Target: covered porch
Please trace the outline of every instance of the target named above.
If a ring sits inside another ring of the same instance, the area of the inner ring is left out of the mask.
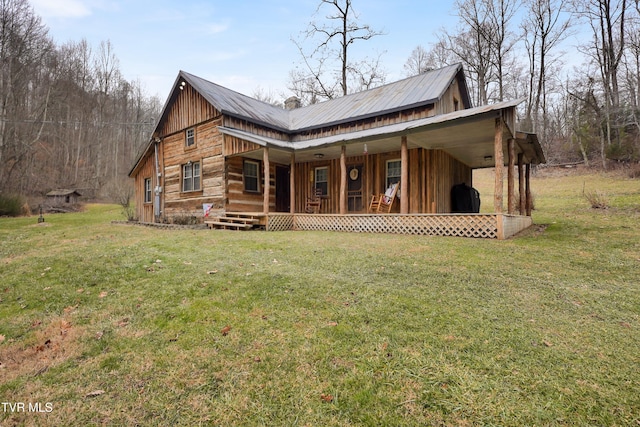
[[[411,121],[304,140],[284,141],[220,126],[219,130],[225,137],[226,156],[237,156],[262,161],[262,183],[261,206],[257,209],[226,209],[227,212],[240,211],[255,216],[266,230],[317,230],[442,235],[504,239],[531,225],[530,165],[545,162],[536,135],[515,131],[515,101],[464,110]],[[495,189],[492,202],[493,212],[481,214],[453,214],[449,203],[451,186],[463,182],[472,185],[472,169],[495,168]],[[398,198],[391,214],[369,213],[367,209],[371,195],[385,191],[389,177],[382,172],[384,162],[397,157],[400,165]],[[333,180],[329,180],[319,215],[304,213],[305,202],[314,189],[313,171],[324,167],[335,171]],[[288,168],[286,175],[277,176],[276,166]]]

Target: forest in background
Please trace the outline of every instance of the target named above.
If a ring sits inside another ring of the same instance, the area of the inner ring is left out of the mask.
[[[84,197],[113,199],[130,185],[127,175],[142,145],[148,141],[162,106],[162,101],[145,93],[141,81],[126,81],[121,74],[118,59],[109,41],[102,41],[99,46],[90,46],[86,40],[72,41],[58,46],[49,36],[47,28],[26,0],[2,0],[0,15],[0,193],[39,197],[56,188],[74,188]]]
[[[525,99],[518,111],[519,129],[537,134],[550,164],[581,162],[590,166],[606,168],[613,164],[629,165],[640,161],[640,0],[453,0],[451,11],[459,19],[456,27],[435,29],[436,41],[427,46],[417,44],[404,66],[407,76],[458,63],[463,64],[473,105],[477,106],[515,99]],[[381,55],[363,58],[353,57],[350,50],[354,43],[361,44],[384,36],[384,32],[359,22],[351,0],[320,0],[315,17],[295,42],[302,56],[301,64],[290,73],[289,88],[307,104],[363,90],[386,82],[386,75]]]
[[[520,129],[537,132],[550,164],[578,161],[605,168],[612,163],[633,164],[640,160],[640,2],[636,0],[457,0],[454,4],[460,23],[454,30],[439,30],[436,44],[416,47],[404,66],[408,76],[453,63],[463,62],[474,106],[507,99],[524,98],[519,114]],[[76,188],[85,198],[116,198],[130,185],[127,175],[141,147],[149,140],[164,101],[145,93],[142,82],[125,80],[119,68],[119,61],[108,40],[92,47],[85,39],[59,45],[48,35],[48,29],[26,0],[1,0],[0,21],[0,194],[43,195],[55,188]],[[323,17],[329,26],[312,21],[306,34],[309,39],[318,34],[328,35],[334,23],[343,23],[342,45],[334,38],[317,41],[324,49],[310,49],[314,54],[305,54],[303,43],[298,44],[307,69],[290,75],[289,89],[308,104],[386,83],[382,56],[372,60],[347,61],[347,52],[354,40],[376,45],[369,39],[385,35],[357,22],[350,0],[321,0],[319,7],[330,8]],[[570,56],[582,58],[579,66],[567,63],[561,42],[577,32],[583,35],[583,44]],[[330,69],[331,59],[344,61],[335,69]],[[337,75],[343,78],[336,82],[327,81]],[[371,37],[361,36],[364,29]],[[332,86],[340,91],[327,92]]]

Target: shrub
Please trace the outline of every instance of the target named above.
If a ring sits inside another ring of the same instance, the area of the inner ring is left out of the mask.
[[[609,209],[609,200],[607,194],[598,190],[597,190],[595,191],[583,191],[583,195],[588,201],[593,209]]]
[[[185,214],[183,215],[178,215],[171,218],[173,224],[180,225],[196,225],[200,222],[196,216],[194,216]]]
[[[23,214],[23,206],[25,206],[25,200],[21,196],[17,195],[0,195],[0,216],[13,216],[11,217],[19,216]]]

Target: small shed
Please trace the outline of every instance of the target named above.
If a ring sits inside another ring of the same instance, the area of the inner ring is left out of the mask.
[[[68,204],[76,204],[79,202],[78,198],[82,195],[76,190],[72,189],[57,189],[53,190],[46,194],[46,201],[48,205],[53,206],[62,206]]]

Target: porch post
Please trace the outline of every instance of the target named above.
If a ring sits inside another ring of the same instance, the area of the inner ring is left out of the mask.
[[[524,154],[519,152],[518,157],[518,172],[519,194],[519,214],[524,216],[526,207],[525,190],[524,176],[523,165],[523,160]]]
[[[293,214],[295,213],[296,194],[295,181],[295,152],[292,152],[290,162],[290,213]]]
[[[263,152],[263,157],[264,179],[264,187],[263,194],[264,192],[263,207],[263,213],[268,214],[269,212],[270,188],[270,174],[269,153],[269,149],[265,145]]]
[[[346,156],[346,146],[342,145],[341,149],[340,164],[340,178],[339,213],[342,215],[346,214],[347,210],[347,179]]]
[[[526,196],[526,216],[531,216],[532,208],[531,192],[530,183],[530,169],[531,165],[530,164],[526,164],[525,169],[525,182],[526,190],[525,188]]]
[[[501,214],[503,211],[503,176],[504,162],[502,146],[503,125],[502,116],[501,115],[495,119],[494,155],[495,164],[494,201],[494,210],[496,214]]]
[[[402,135],[401,140],[401,170],[400,193],[400,214],[407,214],[409,211],[409,183],[408,156],[407,137]]]
[[[508,214],[513,215],[515,211],[515,156],[515,142],[514,138],[509,138],[507,142],[508,144],[508,211],[507,209]]]

